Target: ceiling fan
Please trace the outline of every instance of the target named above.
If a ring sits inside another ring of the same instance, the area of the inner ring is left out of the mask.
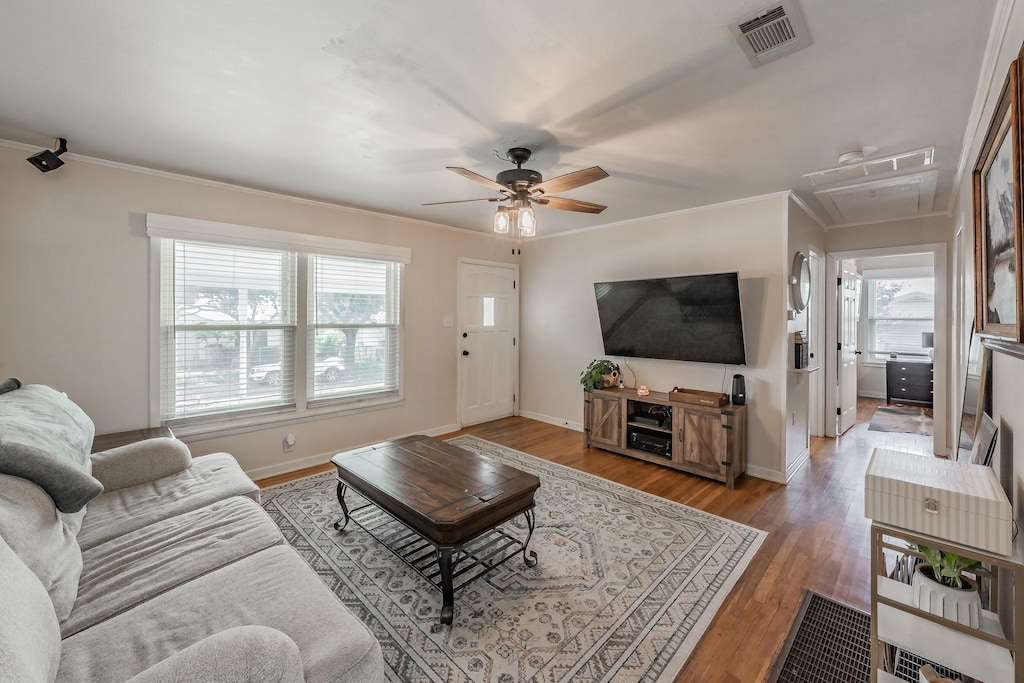
[[[505,234],[515,231],[522,237],[529,237],[536,234],[536,221],[531,204],[562,210],[599,214],[607,207],[598,204],[556,196],[551,194],[576,188],[608,177],[608,173],[596,166],[573,172],[545,181],[539,172],[521,167],[531,158],[532,150],[522,147],[513,147],[507,151],[506,159],[518,167],[499,173],[494,181],[462,167],[448,167],[446,169],[503,194],[499,197],[428,203],[423,206],[483,201],[499,202],[512,200],[510,205],[499,207],[494,219],[494,232]]]

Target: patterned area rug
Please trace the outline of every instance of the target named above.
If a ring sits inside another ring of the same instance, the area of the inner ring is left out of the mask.
[[[932,410],[924,407],[910,407],[880,406],[875,410],[868,428],[871,431],[908,433],[926,435],[933,435],[933,425]]]
[[[291,543],[343,602],[372,629],[379,640],[393,681],[454,683],[464,681],[515,683],[522,681],[672,681],[766,536],[764,532],[474,437],[464,436],[450,442],[539,476],[542,485],[536,496],[536,530],[530,545],[540,562],[528,569],[519,555],[455,593],[455,622],[449,627],[439,625],[441,593],[355,524],[339,534],[331,526],[340,516],[333,473],[324,473],[263,490],[263,505]],[[519,517],[503,527],[515,537],[525,537],[525,522]]]

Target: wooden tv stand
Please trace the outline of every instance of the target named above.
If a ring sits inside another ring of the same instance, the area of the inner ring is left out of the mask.
[[[584,394],[584,429],[586,446],[599,448],[724,482],[729,489],[734,488],[736,479],[745,473],[747,438],[747,405],[714,407],[670,401],[667,393],[651,391],[649,396],[638,396],[635,389],[607,388]]]

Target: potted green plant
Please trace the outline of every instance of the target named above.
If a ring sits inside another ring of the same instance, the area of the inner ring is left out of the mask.
[[[594,359],[581,374],[580,381],[587,393],[591,392],[595,389],[615,384],[618,379],[620,370],[618,365],[611,360],[603,359],[600,360]]]
[[[912,579],[914,605],[920,609],[975,628],[980,627],[981,600],[977,581],[963,574],[978,569],[981,563],[977,560],[918,544],[911,544],[907,547],[922,554],[926,563],[918,563]]]

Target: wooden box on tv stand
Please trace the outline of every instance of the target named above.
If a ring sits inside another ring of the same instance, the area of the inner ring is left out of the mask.
[[[668,394],[669,401],[679,402],[714,407],[720,407],[729,404],[730,400],[730,396],[724,393],[712,392],[700,390],[675,387]]]

